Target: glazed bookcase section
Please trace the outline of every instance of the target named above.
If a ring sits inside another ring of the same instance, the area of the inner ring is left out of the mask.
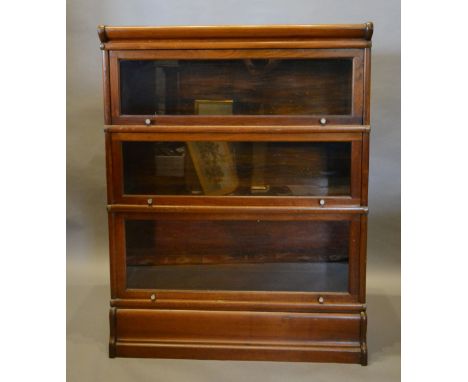
[[[172,133],[162,126],[157,133],[108,133],[112,154],[112,201],[116,203],[147,204],[150,198],[152,204],[202,204],[211,203],[228,205],[232,204],[271,205],[279,204],[290,205],[360,205],[361,191],[362,133],[307,133],[287,135],[275,132],[258,135],[238,133],[234,134],[206,134],[201,126],[198,133]]]
[[[191,123],[217,124],[222,123],[243,124],[247,122],[260,124],[264,123],[363,124],[363,51],[358,49],[334,50],[307,50],[303,49],[259,50],[240,50],[195,50],[190,52],[190,60],[185,51],[111,51],[109,55],[111,72],[110,79],[112,114],[112,123],[141,124],[149,118],[150,124]]]
[[[360,238],[365,229],[366,210],[362,208],[322,209],[317,208],[205,207],[189,206],[185,207],[167,206],[139,207],[119,205],[111,207],[111,228],[112,242],[117,243],[113,253],[113,296],[122,299],[149,299],[151,293],[163,293],[169,291],[186,291],[203,293],[209,291],[231,294],[235,292],[263,293],[290,292],[312,296],[319,293],[323,296],[329,295],[330,301],[359,302],[363,299],[361,278],[363,269],[360,265],[363,255]]]

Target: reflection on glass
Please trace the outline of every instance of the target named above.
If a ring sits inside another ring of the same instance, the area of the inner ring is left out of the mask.
[[[220,142],[216,141],[194,142],[136,142],[124,141],[122,146],[125,194],[174,195],[239,195],[270,196],[327,196],[350,195],[350,166],[351,144],[347,142]]]
[[[198,220],[125,220],[127,280],[127,288],[162,289],[229,290],[319,291],[343,292],[348,290],[349,221],[238,221],[218,220],[214,221]]]
[[[352,59],[268,59],[234,59],[232,60],[120,60],[120,74],[121,114],[132,115],[155,115],[227,114],[218,107],[208,107],[201,114],[197,108],[197,102],[215,102],[226,101],[232,104],[229,114],[242,115],[351,115],[352,99]]]

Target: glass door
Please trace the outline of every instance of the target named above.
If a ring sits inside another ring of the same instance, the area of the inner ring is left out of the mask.
[[[122,145],[123,175],[123,192],[127,195],[135,195],[256,196],[345,196],[351,194],[351,142],[228,142],[224,141],[158,142],[124,141]]]
[[[192,117],[204,117],[203,121],[216,121],[215,116],[220,116],[234,123],[248,117],[253,121],[258,121],[260,117],[274,117],[280,121],[319,123],[323,117],[330,123],[362,123],[362,52],[358,50],[330,50],[322,49],[284,50],[232,51],[217,50],[213,51],[200,50],[191,52],[187,59],[187,52],[172,51],[136,52],[119,51],[111,52],[111,79],[113,114],[113,123],[128,123],[143,124],[144,118],[150,117],[153,124],[175,121],[194,121]]]
[[[353,62],[351,58],[345,59],[248,59],[224,60],[120,60],[120,100],[121,114],[130,115],[256,115],[350,115],[352,110],[352,84]]]
[[[259,218],[233,212],[220,214],[214,213],[203,219],[200,215],[177,213],[160,215],[129,213],[119,214],[118,223],[125,239],[122,258],[125,271],[122,277],[126,290],[248,291],[316,292],[349,294],[356,290],[356,275],[359,249],[356,238],[359,234],[360,215],[340,215],[312,214],[293,221],[294,217],[263,216]]]
[[[302,203],[315,205],[321,198],[332,204],[359,205],[361,162],[361,133],[345,134],[334,133],[326,135],[309,134],[304,137],[297,135],[293,138],[280,134],[264,136],[250,141],[241,134],[231,135],[211,134],[211,140],[200,140],[198,133],[189,135],[166,133],[157,134],[120,133],[112,135],[113,166],[114,198],[116,203],[145,204],[150,197],[155,204],[173,203],[200,203],[215,198],[217,203],[231,204],[236,202],[256,204],[267,203]]]

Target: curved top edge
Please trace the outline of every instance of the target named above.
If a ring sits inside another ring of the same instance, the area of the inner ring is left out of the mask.
[[[365,23],[366,27],[365,32],[365,39],[370,41],[372,38],[374,26],[373,27],[373,22],[369,22]]]
[[[98,34],[99,38],[102,43],[118,40],[148,40],[171,39],[196,39],[205,38],[220,39],[243,38],[247,39],[270,38],[287,38],[320,39],[358,39],[371,40],[373,32],[373,22],[369,22],[362,24],[326,24],[304,25],[237,25],[215,26],[106,26],[102,25],[98,26]]]

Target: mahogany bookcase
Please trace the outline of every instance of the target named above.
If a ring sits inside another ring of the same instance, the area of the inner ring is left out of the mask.
[[[97,27],[103,59],[103,79],[111,285],[109,357],[145,357],[334,362],[367,364],[366,329],[366,253],[370,119],[370,68],[372,23],[353,25],[198,26],[158,27]]]

